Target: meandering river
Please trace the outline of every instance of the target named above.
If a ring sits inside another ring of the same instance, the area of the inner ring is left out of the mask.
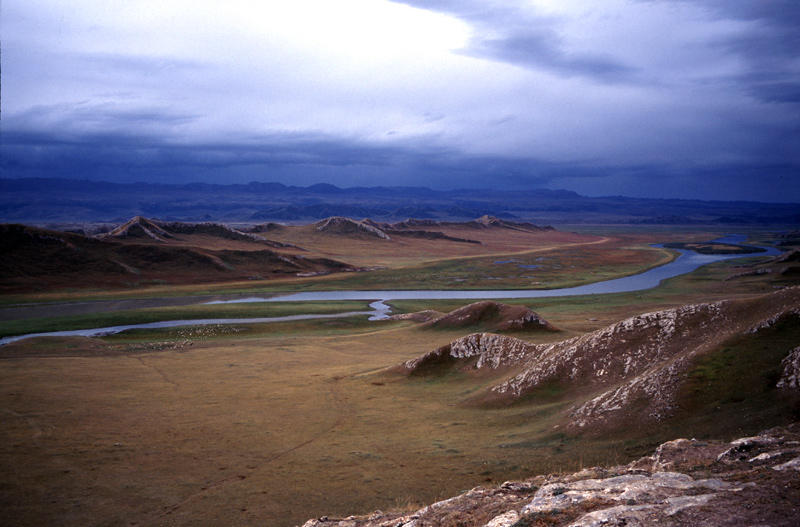
[[[359,315],[369,316],[371,320],[380,320],[389,317],[390,307],[384,303],[391,300],[412,299],[463,299],[468,300],[491,299],[519,299],[620,293],[650,289],[658,286],[663,280],[688,273],[702,266],[721,261],[752,256],[774,256],[782,253],[777,249],[764,247],[765,251],[750,255],[734,254],[700,254],[692,251],[677,249],[680,254],[674,261],[639,274],[576,287],[546,290],[407,290],[361,291],[332,291],[304,292],[271,297],[250,297],[209,301],[204,303],[213,304],[261,302],[369,300],[371,311],[358,311],[334,314],[304,315],[265,318],[176,320],[134,325],[116,326],[101,328],[28,334],[0,339],[0,345],[26,338],[41,336],[100,336],[113,334],[132,329],[146,329],[215,324],[247,324],[344,317]],[[720,243],[738,244],[746,240],[744,236],[733,235],[713,241]],[[175,301],[181,305],[186,304],[186,298]],[[165,299],[159,305],[164,305]]]

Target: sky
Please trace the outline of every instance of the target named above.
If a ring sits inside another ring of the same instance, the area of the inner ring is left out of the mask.
[[[56,177],[122,182],[277,182],[301,186],[324,183],[340,186],[424,186],[432,188],[567,189],[583,195],[800,202],[800,1],[794,0],[282,0],[2,0],[0,7],[0,166],[3,178]]]

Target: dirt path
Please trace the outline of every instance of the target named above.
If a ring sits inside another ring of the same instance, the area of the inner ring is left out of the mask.
[[[517,251],[502,251],[479,254],[455,256],[449,256],[433,258],[429,260],[424,260],[412,263],[405,266],[398,266],[392,270],[406,269],[422,267],[434,264],[438,262],[447,262],[463,260],[490,258],[497,258],[511,256],[521,256],[529,254],[535,254],[561,250],[573,247],[601,244],[611,242],[614,238],[608,237],[600,237],[599,239],[591,241],[569,243],[540,247],[533,249],[529,248]]]
[[[172,505],[165,506],[163,509],[149,514],[137,520],[128,523],[130,527],[146,525],[150,524],[174,513],[180,510],[190,502],[223,486],[246,479],[245,475],[237,475],[224,478],[214,481],[203,487],[201,490],[191,494],[179,502]]]
[[[146,362],[144,358],[140,356],[136,356],[131,358],[133,358],[137,360],[145,367],[156,372],[159,375],[168,383],[172,385],[175,391],[180,390],[180,384],[173,380],[161,369]]]

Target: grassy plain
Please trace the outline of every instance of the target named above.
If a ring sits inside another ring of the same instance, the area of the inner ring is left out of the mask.
[[[470,488],[546,472],[569,471],[597,464],[615,464],[643,454],[663,439],[674,439],[675,428],[631,432],[610,437],[575,437],[559,432],[567,402],[553,393],[504,408],[482,409],[459,404],[490,379],[471,375],[408,379],[385,370],[468,333],[469,329],[431,331],[405,321],[368,322],[364,316],[328,320],[129,332],[101,339],[45,338],[20,341],[0,348],[0,510],[0,525],[133,526],[186,525],[261,525],[291,527],[317,515],[343,515],[425,504]],[[716,233],[607,232],[582,245],[518,248],[514,239],[476,255],[408,253],[383,257],[390,270],[278,281],[149,288],[137,292],[157,296],[330,289],[476,287],[530,287],[537,281],[561,287],[638,272],[671,258],[670,252],[648,249],[647,244],[666,241],[705,241]],[[716,264],[668,281],[659,288],[634,293],[512,301],[530,306],[564,332],[524,337],[533,341],[553,341],[600,328],[635,314],[698,302],[760,294],[797,281],[773,273],[724,281],[748,269],[745,259]],[[12,332],[28,327],[63,327],[167,318],[276,316],[314,309],[327,312],[359,310],[364,304],[340,303],[332,305],[251,304],[170,308],[88,314],[55,320],[2,322],[1,331]],[[681,429],[702,438],[721,432],[704,419],[719,401],[715,391],[702,388],[712,382],[728,400],[734,385],[720,370],[720,358],[696,365],[695,383],[685,395],[692,408],[705,409]],[[79,291],[14,298],[13,302],[127,297],[133,291]],[[393,301],[396,313],[431,309],[446,312],[465,305],[468,301]],[[350,261],[368,262],[375,245],[327,244],[330,255],[355,251]],[[784,348],[800,338],[800,328],[787,327],[774,337]],[[756,359],[729,352],[744,378]],[[766,420],[739,420],[740,429],[724,429],[727,434],[746,433]],[[767,393],[749,411],[755,414],[772,403]],[[733,342],[729,349],[746,349],[750,342]],[[765,421],[779,421],[787,416],[779,412]]]
[[[580,464],[611,463],[626,456],[623,446],[615,442],[598,444],[575,457],[575,440],[551,433],[563,401],[491,411],[462,408],[456,403],[481,385],[481,379],[459,378],[409,382],[379,370],[415,356],[460,334],[431,334],[400,327],[377,330],[360,319],[267,328],[273,335],[222,334],[195,341],[193,347],[171,349],[164,333],[121,337],[101,342],[67,339],[23,346],[71,347],[69,357],[39,358],[16,357],[4,360],[0,383],[3,387],[3,507],[14,521],[42,525],[296,525],[311,516],[391,507],[404,498],[424,503],[473,486],[545,471],[574,469]],[[35,349],[15,351],[11,343],[6,353],[36,355]],[[154,351],[147,348],[148,339],[162,346]]]

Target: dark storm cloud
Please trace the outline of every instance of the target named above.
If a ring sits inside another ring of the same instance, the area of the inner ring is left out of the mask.
[[[776,79],[763,81],[763,77],[759,76],[753,80],[743,79],[744,82],[750,86],[749,92],[754,96],[768,103],[800,103],[800,83],[788,81],[781,81]]]
[[[632,120],[627,126],[640,132],[639,139],[621,138],[636,149],[652,143],[653,160],[637,162],[617,152],[615,158],[594,162],[589,155],[559,164],[536,165],[538,174],[547,173],[562,185],[594,194],[609,192],[645,194],[648,186],[655,195],[670,195],[677,186],[692,190],[693,194],[769,199],[771,189],[786,189],[781,199],[799,199],[800,160],[796,153],[800,147],[800,4],[795,0],[640,0],[627,7],[617,2],[613,16],[596,18],[584,28],[589,32],[601,32],[625,46],[600,46],[596,52],[588,53],[571,43],[564,28],[582,16],[561,4],[551,13],[533,6],[504,2],[397,0],[414,7],[447,13],[468,22],[474,31],[470,41],[460,53],[510,63],[536,71],[564,77],[583,77],[598,84],[624,83],[650,90],[652,101],[673,98],[674,110],[654,114],[651,128],[640,127]],[[648,41],[635,33],[636,24],[655,30],[659,37]],[[685,137],[683,149],[674,149],[674,158],[655,159]],[[621,111],[616,125],[623,128],[632,114]],[[604,9],[585,2],[584,12]],[[639,57],[627,51],[641,45]],[[685,124],[669,125],[673,118]],[[589,85],[586,92],[577,96],[591,95]]]
[[[533,159],[510,159],[502,157],[466,157],[460,153],[419,144],[380,146],[318,135],[288,134],[266,137],[241,137],[229,142],[178,144],[157,136],[118,134],[67,136],[44,132],[14,132],[3,134],[1,168],[29,177],[51,177],[55,172],[64,177],[124,182],[151,180],[175,182],[202,179],[209,175],[226,173],[225,182],[248,182],[254,179],[282,181],[288,184],[311,184],[322,180],[341,186],[374,186],[378,184],[417,185],[435,188],[478,187],[497,187],[499,178],[507,179],[504,188],[527,188],[532,184],[545,185],[554,177],[575,173],[588,177],[587,169],[550,164]]]
[[[687,188],[697,197],[730,200],[742,199],[743,190],[749,201],[793,201],[793,196],[800,195],[800,182],[795,164],[774,165],[767,160],[758,163],[687,167],[679,164],[603,165],[573,162],[554,162],[533,158],[511,158],[495,156],[465,156],[461,153],[418,144],[379,146],[331,137],[294,134],[266,137],[244,137],[228,142],[177,144],[155,136],[115,134],[63,137],[40,132],[3,134],[1,169],[29,177],[51,177],[55,172],[61,177],[120,182],[151,181],[169,183],[192,181],[212,181],[230,183],[247,183],[251,181],[274,181],[304,186],[323,181],[342,187],[387,185],[428,187],[436,189],[465,188],[526,189],[533,187],[579,190],[586,195],[610,195],[684,197]],[[774,199],[773,188],[781,188],[784,199]]]
[[[716,18],[737,21],[748,24],[747,29],[742,33],[721,41],[717,45],[728,53],[741,59],[746,71],[732,80],[749,94],[768,103],[800,103],[800,66],[797,61],[800,56],[800,2],[792,0],[639,0],[649,4],[662,2],[693,5],[710,11]]]
[[[564,22],[556,15],[537,15],[530,10],[500,2],[467,0],[459,1],[393,0],[419,8],[438,11],[461,18],[473,26],[475,33],[469,45],[460,52],[568,76],[588,76],[604,82],[637,81],[640,68],[610,54],[568,51],[568,44],[555,29]],[[745,61],[748,71],[735,79],[750,93],[769,102],[795,102],[800,89],[800,74],[796,62],[800,54],[800,3],[796,0],[635,0],[640,3],[655,6],[666,4],[688,4],[709,12],[717,20],[735,20],[750,23],[750,27],[743,32],[715,42],[711,39],[707,45],[724,48],[728,54],[739,57]]]
[[[67,136],[44,132],[4,132],[0,146],[3,154],[1,164],[4,170],[26,170],[29,175],[42,175],[58,171],[70,171],[68,175],[115,180],[134,180],[142,174],[185,175],[194,170],[199,170],[204,174],[222,169],[246,168],[252,171],[270,170],[282,167],[317,167],[319,176],[336,168],[362,166],[378,169],[394,165],[414,165],[412,151],[394,147],[378,148],[321,136],[291,134],[269,137],[242,137],[236,141],[207,143],[197,142],[182,144],[156,136],[133,135],[121,133],[97,135],[93,134]]]
[[[454,0],[257,2],[250,0],[198,4],[182,0],[153,4],[145,11],[136,2],[83,0],[32,0],[4,5],[2,129],[0,137],[3,177],[72,177],[126,181],[277,181],[288,184],[332,183],[339,186],[414,185],[437,187],[563,188],[585,194],[795,200],[800,172],[800,29],[800,2],[793,0],[627,0],[589,1]]]

